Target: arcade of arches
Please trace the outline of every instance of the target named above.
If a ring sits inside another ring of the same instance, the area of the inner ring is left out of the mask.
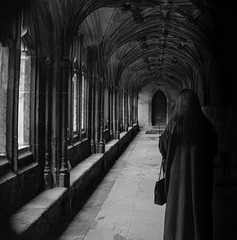
[[[5,0],[0,3],[0,184],[0,199],[1,207],[7,215],[17,210],[36,196],[49,189],[63,188],[70,189],[73,177],[71,171],[88,158],[102,154],[100,166],[95,172],[108,170],[110,163],[104,160],[107,153],[106,144],[117,141],[119,145],[111,150],[116,157],[134,137],[139,130],[147,131],[165,127],[172,113],[174,103],[181,89],[188,88],[195,90],[200,100],[203,111],[214,125],[219,137],[219,152],[215,162],[215,167],[219,167],[223,173],[221,183],[233,186],[237,185],[237,134],[236,125],[237,119],[236,108],[237,26],[236,11],[230,3],[207,0],[62,0],[33,0],[29,1]],[[71,199],[78,191],[69,194]]]

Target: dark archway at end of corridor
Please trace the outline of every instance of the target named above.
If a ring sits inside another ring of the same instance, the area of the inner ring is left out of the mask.
[[[164,93],[160,90],[158,90],[154,95],[152,99],[152,125],[155,126],[162,126],[166,125],[167,119],[167,99]]]

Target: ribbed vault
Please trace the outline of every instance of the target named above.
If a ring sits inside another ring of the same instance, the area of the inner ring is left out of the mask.
[[[106,71],[110,72],[108,82],[128,88],[139,89],[146,84],[157,82],[159,84],[164,84],[168,83],[174,85],[178,88],[195,86],[194,71],[198,72],[200,79],[205,82],[205,73],[203,69],[202,62],[203,56],[207,53],[214,56],[219,43],[215,41],[216,35],[214,25],[210,14],[211,9],[215,7],[206,1],[173,0],[175,1],[162,0],[160,1],[101,1],[101,7],[90,14],[83,22],[78,31],[85,36],[86,46],[102,43],[103,61],[103,68],[108,67]]]
[[[89,77],[101,81],[108,86],[130,91],[131,89],[136,92],[145,85],[151,83],[173,86],[178,89],[186,87],[200,90],[204,96],[204,102],[208,102],[208,95],[210,91],[208,76],[211,76],[209,65],[215,62],[219,67],[214,66],[218,71],[228,67],[225,54],[228,49],[227,38],[232,34],[231,30],[236,26],[231,26],[233,15],[228,16],[228,12],[222,11],[216,0],[208,0],[87,0],[32,0],[24,11],[24,18],[22,34],[22,38],[29,49],[55,66],[61,66],[63,61],[67,59]],[[226,22],[221,22],[220,13],[225,14]],[[4,38],[12,39],[12,34],[4,33]],[[229,23],[227,31],[224,25],[227,21]],[[229,13],[233,14],[230,8]]]

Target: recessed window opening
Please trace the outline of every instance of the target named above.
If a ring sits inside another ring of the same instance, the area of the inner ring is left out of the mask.
[[[6,139],[7,129],[6,125],[7,107],[7,95],[8,81],[8,77],[9,65],[8,67],[9,61],[9,48],[2,45],[1,41],[0,43],[0,97],[1,101],[0,108],[0,140],[1,138],[0,145],[0,157],[6,155]]]
[[[23,46],[23,43],[21,46],[20,71],[19,90],[18,114],[18,149],[23,149],[21,148],[29,147],[30,143],[30,109],[31,87],[31,58],[30,53],[27,48]]]
[[[73,85],[72,83],[73,89],[73,133],[75,134],[77,133],[78,123],[78,100],[79,102],[78,96],[79,98],[78,93],[78,82],[77,75],[75,72],[72,79]]]
[[[84,75],[82,73],[82,97],[81,108],[82,110],[81,115],[82,113],[81,120],[81,131],[84,132],[86,128],[86,83]]]

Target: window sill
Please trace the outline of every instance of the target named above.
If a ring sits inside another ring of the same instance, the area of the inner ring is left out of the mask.
[[[75,141],[73,141],[73,144],[69,144],[68,146],[68,150],[81,144],[82,143],[87,141],[89,139],[86,137],[84,138],[80,139],[82,140],[75,139]]]
[[[26,155],[21,159],[20,158],[21,167],[19,163],[18,169],[18,173],[17,174],[12,171],[12,168],[8,160],[6,159],[1,159],[0,162],[0,185],[9,181],[13,179],[18,175],[23,174],[28,171],[33,169],[38,166],[38,163],[30,161],[29,161],[28,157],[30,156]],[[34,157],[30,157],[30,160],[34,159],[32,158]],[[27,158],[27,162],[26,159],[23,158]]]
[[[1,184],[3,180],[4,181],[5,176],[10,174],[8,173],[11,173],[11,167],[9,162],[7,158],[4,156],[5,157],[0,157],[0,182]]]
[[[32,152],[28,149],[30,148],[23,148],[25,149],[21,149],[18,153],[18,171],[19,169],[18,173],[22,173],[27,170],[38,165],[34,160]]]

